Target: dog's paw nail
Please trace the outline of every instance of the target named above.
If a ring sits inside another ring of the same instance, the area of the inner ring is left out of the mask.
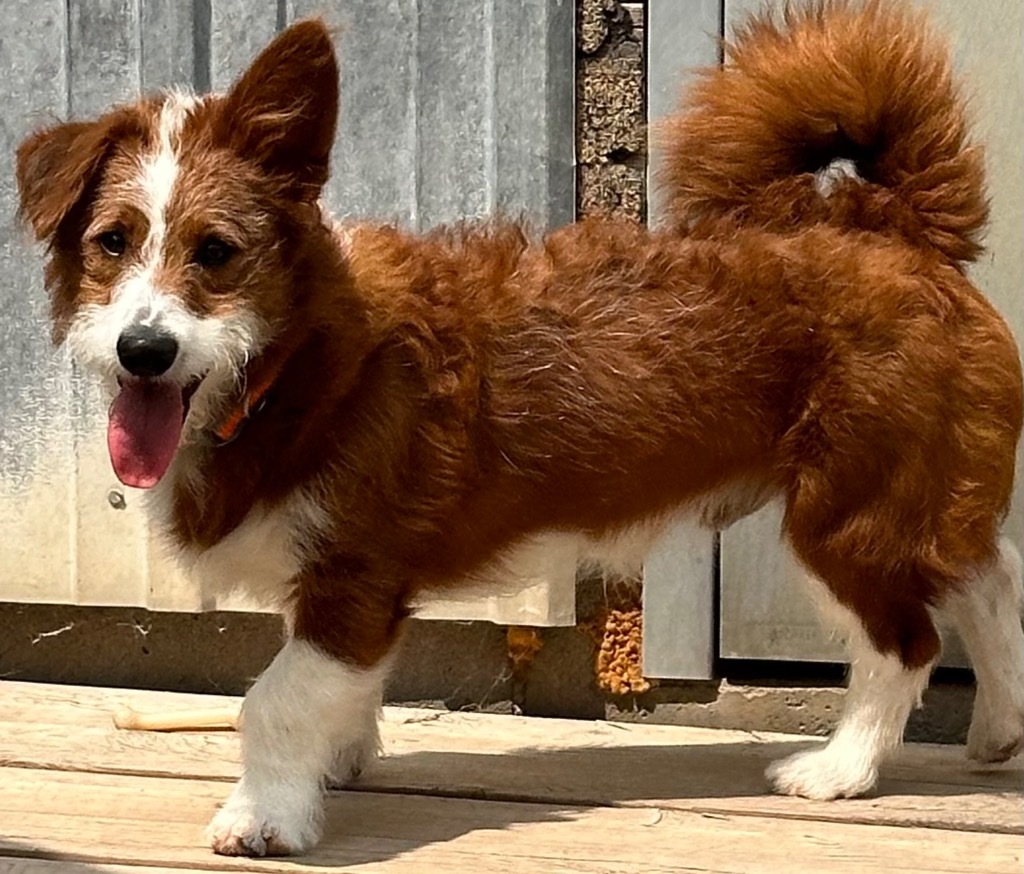
[[[987,738],[969,741],[967,749],[967,757],[973,761],[983,764],[998,764],[1009,760],[1019,754],[1024,748],[1024,735],[997,740]]]
[[[211,847],[218,855],[259,857],[268,856],[285,856],[308,849],[315,841],[315,835],[303,835],[297,832],[286,838],[288,831],[286,827],[274,823],[270,817],[243,810],[234,810],[226,807],[215,816],[206,833]]]
[[[366,771],[370,769],[380,756],[380,745],[375,725],[367,734],[365,739],[350,745],[339,751],[335,758],[330,771],[325,778],[325,787],[329,790],[341,789],[355,781]]]
[[[967,755],[970,760],[985,764],[995,764],[1007,761],[1024,750],[1024,712],[1011,710],[1002,712],[993,712],[982,707],[980,713],[977,704],[975,714],[971,724],[967,740]]]

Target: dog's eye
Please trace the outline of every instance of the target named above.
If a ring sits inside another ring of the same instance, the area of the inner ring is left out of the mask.
[[[124,234],[121,230],[112,229],[99,234],[96,239],[103,251],[111,257],[119,257],[124,254],[127,246],[126,239]]]
[[[219,238],[211,236],[204,239],[196,249],[193,258],[194,262],[202,267],[211,268],[222,266],[231,258],[235,251],[235,247]]]

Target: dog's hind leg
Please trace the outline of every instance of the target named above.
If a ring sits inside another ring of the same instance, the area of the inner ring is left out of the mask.
[[[903,616],[890,615],[884,620],[902,624],[902,634],[917,637],[913,644],[914,656],[909,664],[900,652],[882,651],[869,632],[870,621],[853,609],[839,602],[827,586],[815,579],[810,579],[815,599],[824,618],[845,640],[851,660],[848,690],[839,724],[829,741],[822,747],[798,753],[774,763],[768,768],[767,777],[777,792],[822,800],[864,794],[876,784],[880,762],[899,747],[910,711],[917,705],[928,682],[933,661],[939,650],[938,636],[923,604],[916,609],[906,604]]]
[[[967,747],[968,757],[981,762],[998,762],[1007,760],[1024,749],[1024,631],[1021,624],[1021,613],[1024,602],[1021,555],[1009,540],[1000,541],[998,558],[991,568],[966,583],[942,602],[941,612],[951,620],[959,634],[975,672],[977,688]]]

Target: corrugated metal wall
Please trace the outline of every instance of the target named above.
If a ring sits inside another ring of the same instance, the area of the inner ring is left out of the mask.
[[[205,599],[201,588],[181,579],[152,542],[133,495],[115,480],[106,457],[102,402],[49,345],[40,259],[14,218],[13,153],[19,141],[32,128],[58,119],[88,117],[139,93],[172,85],[223,90],[273,34],[294,19],[320,13],[339,28],[337,42],[342,69],[342,115],[327,200],[337,215],[396,220],[413,229],[499,211],[525,216],[541,228],[573,219],[573,6],[571,0],[463,0],[453,3],[418,0],[194,0],[188,3],[131,0],[0,0],[0,68],[5,78],[0,99],[0,555],[0,600],[140,605],[173,610],[231,606]],[[557,551],[523,560],[524,591],[514,597],[433,604],[427,614],[550,624],[573,622],[574,557]]]

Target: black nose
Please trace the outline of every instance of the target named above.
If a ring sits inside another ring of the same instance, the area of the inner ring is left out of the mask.
[[[148,326],[138,325],[126,329],[119,337],[116,348],[118,357],[123,367],[134,376],[143,377],[156,377],[166,372],[173,364],[178,352],[178,344],[173,335]]]

